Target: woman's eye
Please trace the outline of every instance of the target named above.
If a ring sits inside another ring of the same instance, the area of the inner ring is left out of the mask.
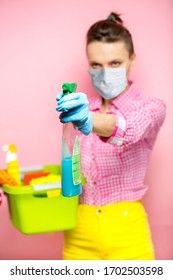
[[[100,64],[94,63],[91,64],[91,65],[93,69],[97,69],[101,67]]]
[[[118,61],[114,61],[116,62],[112,62],[112,66],[115,67],[121,66],[119,65],[122,64]]]

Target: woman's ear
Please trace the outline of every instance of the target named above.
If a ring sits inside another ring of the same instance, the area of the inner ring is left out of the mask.
[[[133,53],[130,58],[131,62],[130,64],[130,68],[131,70],[134,66],[136,61],[136,55],[137,54]]]

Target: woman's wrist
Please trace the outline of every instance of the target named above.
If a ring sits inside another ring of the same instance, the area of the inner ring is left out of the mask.
[[[92,131],[98,135],[104,137],[110,137],[113,133],[116,126],[116,118],[115,114],[98,113],[92,112],[91,112],[93,120],[93,127]]]

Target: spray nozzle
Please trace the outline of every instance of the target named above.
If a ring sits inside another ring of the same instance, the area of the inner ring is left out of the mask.
[[[65,83],[62,85],[63,95],[66,95],[76,91],[77,85],[77,83],[73,82],[75,83]]]

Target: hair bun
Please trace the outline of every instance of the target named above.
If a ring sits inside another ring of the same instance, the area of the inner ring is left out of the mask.
[[[111,13],[107,18],[107,20],[114,21],[114,22],[119,24],[123,24],[123,23],[122,19],[121,19],[119,14],[115,13]]]

